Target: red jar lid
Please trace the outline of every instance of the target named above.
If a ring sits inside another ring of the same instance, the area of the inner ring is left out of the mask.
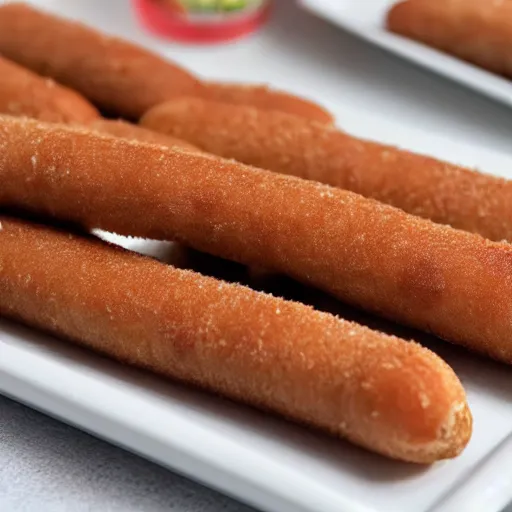
[[[270,8],[270,1],[266,0],[246,1],[238,0],[224,1],[220,0],[207,2],[189,2],[182,0],[133,0],[134,6],[141,22],[149,31],[159,36],[184,42],[203,43],[210,43],[223,42],[236,39],[254,32],[267,20]],[[215,6],[210,8],[189,8],[186,4],[210,4]],[[231,9],[222,9],[222,3],[232,5]]]

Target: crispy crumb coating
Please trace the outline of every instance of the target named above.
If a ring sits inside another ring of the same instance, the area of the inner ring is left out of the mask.
[[[512,43],[512,3],[508,0],[408,0],[394,5],[388,13],[387,24],[389,30],[454,55],[478,66],[499,74],[512,77],[512,60],[510,50]]]
[[[46,13],[21,2],[10,2],[0,6],[0,53],[37,73],[48,76],[78,91],[103,110],[117,116],[137,120],[146,110],[168,99],[185,94],[216,98],[235,103],[246,103],[262,108],[277,108],[295,115],[309,117],[325,123],[333,123],[333,117],[323,108],[305,99],[261,86],[202,82],[180,66],[150,51],[122,39],[105,35],[87,26]]]
[[[99,112],[84,98],[74,91],[58,84],[51,78],[42,77],[0,56],[0,113],[18,116],[26,116],[49,122],[56,122],[86,124],[99,117]]]
[[[340,187],[400,208],[409,213],[479,234],[494,241],[512,240],[512,182],[397,148],[356,138],[338,130],[276,112],[265,112],[246,107],[223,104],[192,98],[182,98],[154,107],[141,120],[141,125],[156,131],[182,138],[211,153],[259,167]]]
[[[312,101],[281,91],[270,88],[264,85],[247,85],[236,83],[205,82],[197,96],[210,101],[217,101],[237,105],[247,105],[262,110],[278,111],[306,119],[329,125],[334,124],[334,118],[332,114],[322,107]]]
[[[122,120],[98,119],[89,124],[87,128],[106,134],[113,136],[130,140],[134,140],[171,147],[178,147],[185,150],[194,151],[199,151],[199,149],[187,142],[178,138],[151,130]]]
[[[46,122],[65,123],[80,125],[86,125],[91,129],[118,137],[172,147],[176,146],[193,151],[200,151],[191,144],[180,139],[120,120],[103,119],[98,111],[86,100],[74,91],[56,83],[52,79],[42,77],[0,56],[0,113],[33,118]]]
[[[471,434],[471,418],[462,386],[453,371],[440,358],[418,344],[382,334],[297,303],[282,300],[239,285],[229,284],[188,271],[178,269],[95,240],[0,216],[0,314],[45,330],[125,362],[183,381],[326,431],[388,456],[412,462],[427,463],[458,455],[467,443]]]
[[[198,250],[246,264],[280,272],[324,290],[347,302],[507,362],[512,364],[512,246],[505,243],[494,243],[472,234],[415,217],[395,208],[344,190],[314,182],[261,170],[214,156],[119,139],[61,125],[51,125],[31,120],[4,116],[0,121],[0,206],[24,208],[33,212],[122,234],[162,240],[174,239]]]
[[[120,120],[101,119],[100,113],[84,98],[74,91],[56,83],[52,79],[42,77],[0,56],[0,113],[33,118],[47,122],[85,125],[94,130],[118,137],[172,147],[176,146],[193,151],[200,151],[191,144],[180,139]]]

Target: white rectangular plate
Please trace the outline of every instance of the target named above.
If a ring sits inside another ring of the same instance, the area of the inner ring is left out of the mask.
[[[504,103],[512,107],[512,81],[479,68],[454,57],[419,43],[386,31],[385,26],[386,11],[399,0],[299,0],[302,5],[312,12],[324,18],[371,43],[433,71]]]
[[[0,392],[13,397],[250,503],[270,512],[363,512],[450,512],[455,510],[497,512],[512,498],[512,370],[441,344],[433,345],[455,369],[466,387],[475,422],[473,439],[461,458],[427,468],[419,468],[391,461],[254,411],[137,372],[27,329],[0,321]],[[512,159],[473,148],[468,148],[375,119],[369,124],[357,111],[350,115],[346,109],[344,124],[353,132],[394,142],[397,137],[405,146],[487,170],[512,170]],[[110,237],[128,247],[157,256],[165,252],[161,244]]]
[[[36,332],[4,321],[0,321],[0,392],[31,405],[61,419],[270,512],[498,512],[512,497],[512,369],[480,359],[446,345],[437,344],[433,347],[453,365],[466,387],[475,422],[474,436],[468,448],[460,458],[427,469],[394,462],[247,408],[149,376]],[[471,145],[462,146],[410,129],[408,125],[385,122],[336,101],[337,95],[326,98],[345,129],[355,134],[395,144],[512,178],[512,159]],[[257,44],[248,42],[230,50],[231,60],[221,59],[227,70],[240,69],[234,64],[239,59],[250,60],[252,72],[263,79],[291,90],[322,90],[323,77],[311,74],[306,60],[298,60],[293,72],[281,73],[278,68],[290,59],[274,54],[274,70],[270,73],[266,55]],[[124,31],[114,20],[124,20],[113,10],[109,22],[97,16],[97,9],[114,8],[114,2],[40,1],[64,13],[114,27],[121,33],[134,34],[136,30],[132,23]],[[223,56],[224,49],[214,49],[208,58],[203,55],[204,49],[174,48],[173,56],[193,65],[197,71],[213,73],[220,59],[211,59],[212,54]],[[159,257],[166,252],[166,245],[114,238],[129,248]],[[259,44],[274,48],[274,42],[261,38]],[[166,44],[154,44],[155,49],[166,51]]]

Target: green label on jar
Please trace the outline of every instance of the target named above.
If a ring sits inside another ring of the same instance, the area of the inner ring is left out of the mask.
[[[245,10],[251,10],[259,8],[265,3],[264,0],[178,0],[186,10],[191,13],[218,13],[239,12]]]

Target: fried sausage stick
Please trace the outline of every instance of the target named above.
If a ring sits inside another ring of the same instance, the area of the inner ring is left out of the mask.
[[[478,236],[409,215],[400,210],[350,192],[317,183],[254,168],[208,155],[109,137],[64,126],[41,123],[32,120],[4,117],[0,122],[0,206],[21,208],[73,222],[122,234],[165,240],[174,239],[198,250],[246,264],[284,273],[302,282],[316,286],[347,302],[431,333],[512,364],[512,246],[504,243],[492,243]]]
[[[100,117],[99,111],[84,98],[74,91],[58,84],[52,79],[42,77],[0,56],[0,112],[12,115],[32,117],[43,121],[56,122],[86,124]]]
[[[138,119],[146,110],[163,101],[183,94],[219,98],[236,103],[247,103],[262,108],[279,108],[299,116],[304,116],[330,123],[334,120],[326,110],[310,101],[281,92],[258,86],[253,87],[244,85],[204,83],[180,66],[130,42],[103,34],[83,24],[64,19],[36,9],[27,4],[19,2],[10,2],[0,6],[0,53],[39,74],[52,77],[59,82],[75,89],[103,110],[111,114],[129,119]]]
[[[0,216],[0,314],[44,330],[117,359],[281,415],[301,423],[316,427],[391,457],[413,462],[428,463],[459,454],[471,436],[471,418],[462,386],[453,372],[440,358],[421,346],[382,334],[301,305],[166,265],[90,238],[86,238]]]
[[[512,240],[512,181],[484,174],[459,166],[390,146],[360,139],[332,128],[278,112],[259,111],[249,107],[236,106],[190,98],[184,98],[168,102],[151,109],[141,120],[141,126],[184,139],[208,152],[255,166],[340,187],[400,208],[409,213],[479,234],[494,241]]]
[[[418,41],[460,58],[495,73],[512,77],[512,60],[510,54],[510,48],[512,44],[512,3],[508,0],[409,0],[395,4],[388,13],[387,24],[390,31]]]

